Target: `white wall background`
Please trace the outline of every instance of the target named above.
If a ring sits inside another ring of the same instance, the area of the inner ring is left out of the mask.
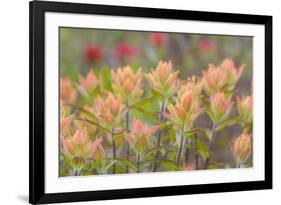
[[[0,197],[0,204],[26,204],[28,199],[28,103],[28,54],[29,39],[28,36],[28,0],[19,0],[9,1],[7,0],[0,3],[1,15],[0,21],[1,25],[0,38]],[[281,115],[281,95],[280,88],[281,64],[280,58],[281,48],[281,15],[279,2],[275,0],[250,1],[242,0],[229,1],[221,0],[192,0],[188,1],[182,0],[156,0],[152,1],[134,0],[72,0],[72,2],[81,2],[101,4],[134,6],[194,10],[226,12],[273,15],[273,64],[274,74],[273,78],[274,96],[274,190],[227,193],[165,197],[94,202],[78,203],[81,204],[112,204],[116,205],[143,204],[206,204],[210,205],[214,204],[218,205],[223,204],[233,205],[242,204],[277,204],[281,199],[280,190],[281,186],[280,177],[280,160],[281,150],[280,130],[281,124],[278,116]]]

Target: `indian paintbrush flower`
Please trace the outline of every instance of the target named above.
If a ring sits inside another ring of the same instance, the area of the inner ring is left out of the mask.
[[[120,95],[121,96],[124,103],[124,104],[129,104],[133,103],[139,99],[143,92],[141,81],[142,81],[142,72],[141,67],[135,74],[132,70],[130,66],[127,66],[122,68],[118,68],[116,72],[112,70],[112,80],[113,82],[112,87],[115,93]]]
[[[241,120],[244,124],[248,124],[252,122],[253,118],[253,109],[252,100],[253,102],[252,96],[248,96],[244,97],[241,98],[239,97],[236,98],[237,102],[237,107]]]
[[[104,126],[111,129],[117,125],[120,121],[121,117],[126,113],[126,109],[122,106],[121,102],[121,98],[117,96],[115,98],[110,92],[105,100],[99,96],[97,96],[94,107],[94,114],[100,123]]]
[[[239,164],[244,163],[249,157],[251,153],[251,142],[250,135],[246,133],[244,133],[235,139],[233,147],[233,152],[235,159],[238,165]]]
[[[147,126],[142,122],[138,119],[133,119],[132,124],[132,128],[130,132],[126,135],[126,138],[127,140],[136,151],[136,152],[140,153],[144,151],[145,147],[148,145],[150,136],[156,132],[159,127],[160,126],[156,125],[149,127]]]
[[[83,76],[79,75],[79,81],[80,85],[83,89],[89,93],[91,93],[96,87],[97,89],[97,87],[99,83],[93,71],[91,69],[91,72],[90,70],[85,78]]]
[[[213,92],[233,91],[235,85],[239,79],[243,71],[244,65],[240,66],[239,70],[235,67],[234,62],[230,59],[226,59],[220,64],[219,68],[212,64],[209,64],[209,67],[207,71],[203,71],[203,76],[204,86],[205,92],[209,95]]]
[[[232,95],[231,95],[227,98],[223,92],[214,92],[210,97],[211,110],[214,117],[215,122],[213,123],[217,123],[227,118],[229,115],[231,111],[232,107]]]
[[[203,86],[203,81],[196,77],[197,76],[192,76],[192,77],[187,79],[180,87],[178,93],[178,95],[182,95],[187,92],[191,93],[194,96],[198,96],[198,98],[201,94]]]
[[[62,137],[67,131],[69,129],[69,125],[70,125],[72,121],[74,116],[72,115],[66,116],[66,115],[65,111],[62,111],[60,117],[60,133]]]
[[[203,109],[200,105],[197,96],[194,96],[190,90],[186,90],[186,92],[183,92],[180,90],[177,97],[175,104],[168,104],[167,108],[169,112],[168,113],[164,113],[164,116],[169,119],[172,123],[178,130],[182,129],[185,131],[189,130],[192,126],[195,119],[202,113]]]
[[[86,159],[90,156],[90,152],[89,148],[90,142],[88,138],[87,130],[88,129],[85,128],[81,129],[77,129],[75,133],[72,137],[65,137],[61,138],[62,140],[62,144],[63,152],[66,157],[71,160],[73,167],[79,170],[83,167],[86,162]]]
[[[105,152],[103,147],[102,144],[102,139],[100,138],[95,139],[93,142],[92,141],[90,152],[91,150],[91,157],[96,163],[100,163],[104,160],[105,156]]]
[[[147,79],[149,83],[151,88],[154,89],[160,93],[165,97],[171,97],[175,92],[176,94],[177,86],[177,77],[179,73],[179,71],[177,71],[173,72],[172,65],[171,61],[167,62],[160,61],[157,66],[155,70],[153,70],[148,74],[146,75],[146,79]]]
[[[60,80],[60,99],[65,103],[73,103],[75,100],[77,96],[77,93],[74,87],[74,86],[69,78],[65,78]]]

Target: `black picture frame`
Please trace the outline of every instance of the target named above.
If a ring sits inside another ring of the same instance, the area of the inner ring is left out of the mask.
[[[162,196],[207,193],[238,191],[268,189],[272,189],[272,16],[237,14],[208,12],[164,9],[111,6],[87,4],[70,3],[37,1],[32,1],[29,5],[30,18],[29,22],[30,28],[29,34],[30,50],[30,75],[30,83],[29,87],[30,95],[30,131],[30,139],[29,150],[30,154],[29,163],[29,202],[33,204],[98,200]],[[98,191],[75,192],[67,193],[45,193],[45,171],[44,154],[45,146],[44,141],[45,125],[45,78],[44,65],[45,61],[44,57],[45,25],[45,12],[54,12],[88,14],[119,16],[142,17],[171,19],[192,20],[215,22],[239,23],[264,25],[265,29],[265,91],[265,180],[261,181],[238,182],[232,183],[205,184],[161,187]]]

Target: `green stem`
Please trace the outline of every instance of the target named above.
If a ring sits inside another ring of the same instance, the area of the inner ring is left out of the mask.
[[[74,176],[79,176],[80,174],[80,173],[79,169],[74,168]]]
[[[141,153],[138,152],[136,156],[137,158],[137,173],[140,173],[140,164],[141,160],[140,162],[141,158]]]
[[[112,145],[113,159],[114,161],[116,158],[116,146],[114,138],[113,140],[114,135],[114,131],[112,128],[112,135],[111,133],[112,137]],[[115,174],[116,170],[116,166],[114,162],[113,167],[113,174]]]
[[[160,124],[163,119],[162,118],[162,112],[166,111],[165,110],[165,101],[167,100],[164,100],[161,105],[161,111],[159,117],[159,122]],[[162,135],[160,128],[157,133],[157,144],[156,148],[159,148],[160,147],[161,137],[161,133]],[[156,172],[158,166],[157,162],[155,161],[153,165],[153,172]],[[160,150],[159,149],[156,153],[155,158],[157,160],[158,159],[160,154]]]
[[[206,160],[204,165],[204,169],[207,169],[210,161],[211,154],[210,150],[211,150],[215,140],[216,130],[216,125],[217,124],[213,123],[211,134],[211,140],[208,146],[208,150],[209,156]]]
[[[183,145],[184,139],[184,131],[182,128],[180,135],[180,144],[176,160],[176,164],[179,168],[181,154],[182,154]]]
[[[185,161],[187,165],[189,160],[189,156],[190,148],[188,146],[189,145],[189,141],[190,140],[186,139],[186,143],[185,143],[187,146],[186,150],[185,151]]]
[[[128,131],[130,127],[129,126],[130,116],[129,112],[129,108],[128,103],[126,103],[127,109],[128,109],[126,115],[126,127],[127,131]],[[129,162],[130,156],[130,146],[129,142],[126,142],[126,157]],[[129,173],[129,168],[128,166],[126,167],[127,173]]]
[[[199,156],[196,150],[195,157],[195,169],[198,170],[199,168]],[[196,140],[195,138],[196,142],[195,140],[196,146],[197,148],[198,144],[198,138],[197,134],[195,134]]]
[[[240,168],[241,167],[241,163],[239,162],[236,163],[236,168]]]

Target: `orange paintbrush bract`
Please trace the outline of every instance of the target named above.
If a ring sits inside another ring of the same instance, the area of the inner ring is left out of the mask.
[[[252,122],[253,114],[253,100],[252,96],[245,96],[247,97],[242,97],[244,98],[237,97],[237,107],[240,117],[241,117],[241,121],[246,124]]]
[[[171,61],[167,62],[160,61],[157,66],[156,69],[151,71],[150,73],[146,74],[146,79],[147,79],[149,83],[151,88],[154,89],[160,93],[165,97],[169,97],[176,93],[177,89],[177,82],[179,71],[173,71],[172,65]]]
[[[210,95],[213,92],[218,92],[229,91],[233,90],[243,71],[244,65],[240,66],[239,70],[236,68],[232,59],[226,59],[220,64],[219,68],[212,64],[209,64],[208,70],[207,71],[203,71],[203,79],[205,92]]]
[[[95,89],[98,85],[99,83],[94,73],[92,72],[94,71],[89,71],[85,78],[83,76],[79,75],[79,81],[80,85],[85,91],[90,92]]]
[[[244,163],[249,157],[251,153],[251,142],[250,135],[246,133],[244,133],[237,137],[234,143],[233,150],[234,156],[238,164],[239,163]]]
[[[137,119],[133,119],[132,124],[132,129],[126,136],[126,138],[128,141],[134,148],[138,153],[143,152],[143,151],[148,144],[149,140],[149,138],[152,134],[156,132],[159,127],[160,126],[155,125],[150,127],[146,126],[144,123]]]
[[[135,74],[130,67],[131,66],[127,66],[122,68],[118,68],[117,71],[112,71],[112,79],[113,83],[112,86],[114,93],[119,94],[122,98],[123,102],[126,104],[130,104],[136,102],[140,98],[143,93],[142,84],[142,71],[140,67]]]
[[[212,94],[210,98],[211,109],[217,123],[218,122],[222,120],[227,118],[230,113],[232,108],[232,96],[226,97],[224,93],[220,92],[216,92]]]

